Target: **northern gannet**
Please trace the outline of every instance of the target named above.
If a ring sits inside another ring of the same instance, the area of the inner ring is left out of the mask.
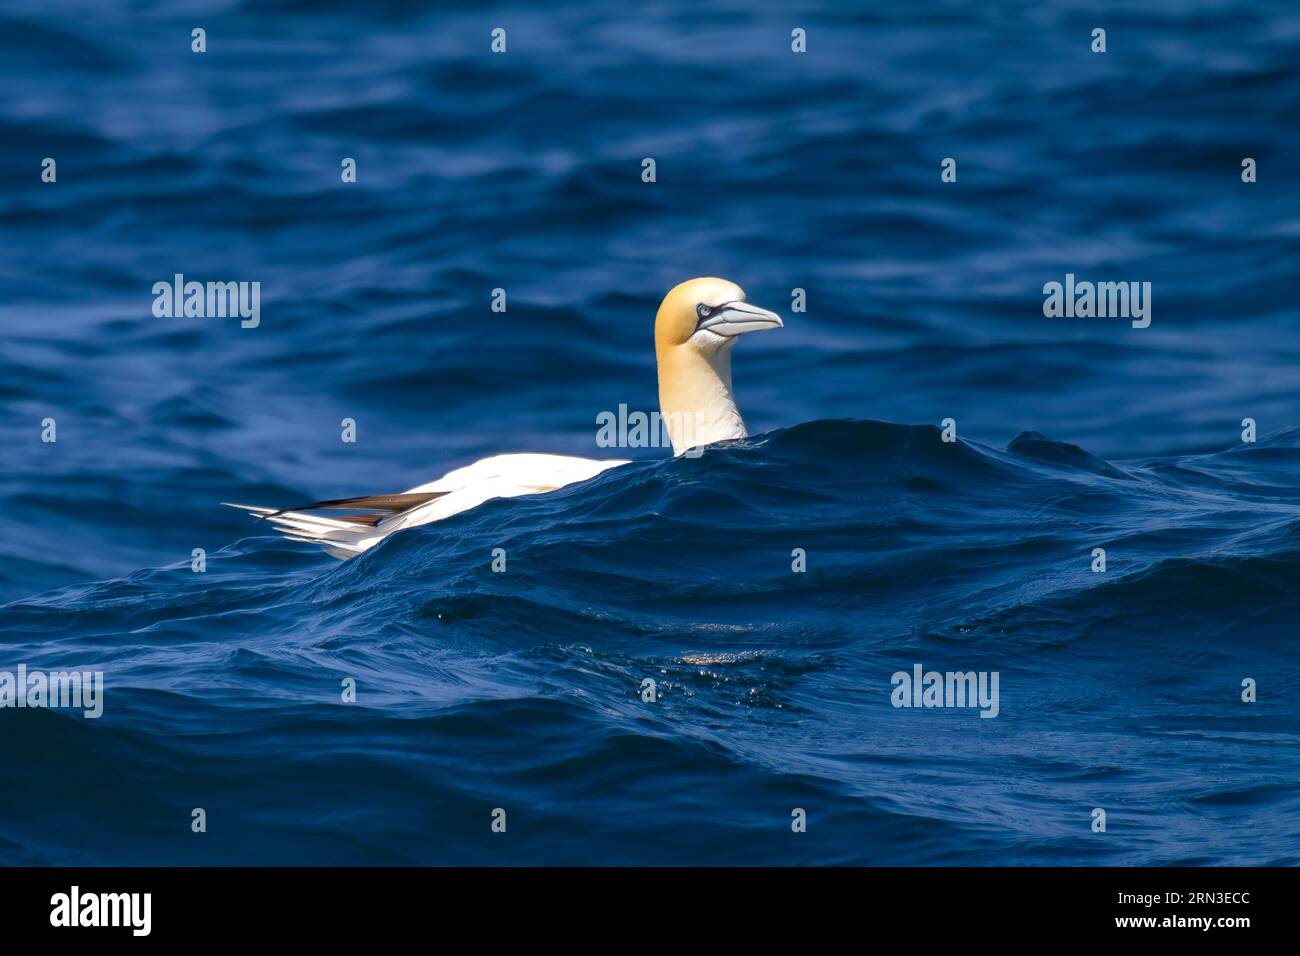
[[[592,478],[604,471],[630,462],[625,459],[600,460],[540,453],[496,455],[454,470],[440,478],[398,494],[382,494],[322,501],[281,509],[225,503],[268,521],[289,540],[319,545],[335,557],[348,558],[365,551],[393,532],[441,520],[493,499],[543,493]],[[738,335],[784,325],[779,315],[746,303],[743,289],[731,282],[717,278],[696,278],[677,285],[666,295],[656,315],[655,340],[662,421],[678,457],[692,448],[748,436],[732,392],[730,353]],[[341,515],[308,514],[320,511],[361,512]]]

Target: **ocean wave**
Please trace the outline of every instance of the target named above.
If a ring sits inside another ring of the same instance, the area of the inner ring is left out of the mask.
[[[204,575],[183,564],[14,601],[2,609],[4,654],[34,667],[103,669],[110,691],[101,723],[58,712],[25,712],[0,748],[6,794],[51,785],[35,755],[58,752],[65,777],[104,787],[106,845],[119,861],[270,862],[286,854],[320,862],[427,862],[450,859],[501,860],[470,824],[505,791],[522,827],[545,826],[550,838],[525,837],[522,859],[581,863],[598,838],[656,863],[694,859],[689,842],[668,830],[733,805],[746,808],[710,832],[745,861],[871,862],[903,845],[916,862],[962,862],[1011,823],[995,797],[984,812],[939,797],[949,774],[986,773],[978,747],[1000,750],[1008,782],[1031,807],[1125,784],[1137,755],[1162,750],[1186,725],[1152,701],[1196,699],[1200,727],[1242,724],[1228,713],[1243,655],[1262,673],[1297,677],[1289,645],[1300,556],[1300,520],[1290,495],[1238,490],[1241,464],[1256,456],[1271,469],[1300,469],[1296,436],[1181,461],[1175,476],[1194,470],[1197,482],[1170,481],[1143,462],[1108,463],[1074,446],[1023,434],[1002,451],[944,437],[933,426],[822,420],[711,448],[700,458],[637,462],[551,495],[494,501],[446,521],[397,534],[357,559],[337,564],[270,537],[253,536],[211,553]],[[946,716],[946,771],[929,761],[935,743],[889,705],[890,674],[915,662],[1001,671],[1004,691],[998,731]],[[1222,737],[1206,737],[1175,760],[1141,771],[1150,786],[1200,780],[1189,809],[1210,818],[1243,805],[1268,818],[1294,805],[1262,761],[1277,745],[1262,735],[1244,758]],[[1140,841],[1105,853],[1041,819],[1023,839],[1057,862],[1184,860]],[[769,831],[804,802],[861,836],[854,848],[795,850]],[[237,814],[241,837],[189,848],[158,821],[188,811],[178,800]],[[15,860],[73,862],[86,857],[38,824],[4,831]],[[1102,772],[1090,744],[1042,753],[1061,711],[1109,742]],[[1253,782],[1205,788],[1207,760],[1249,764]],[[451,836],[417,851],[412,817],[434,812]],[[274,797],[259,809],[246,803],[251,769]],[[1283,735],[1298,722],[1280,712],[1248,725]],[[1110,550],[1105,574],[1090,572],[1092,546]],[[358,681],[357,704],[339,702],[343,677]],[[591,824],[566,850],[555,833],[577,833],[576,813]],[[491,548],[506,548],[508,572],[490,571]],[[808,572],[791,573],[792,549],[805,548]],[[655,681],[657,703],[642,700],[645,679]],[[1226,704],[1204,703],[1217,682]],[[905,795],[892,788],[912,772]]]

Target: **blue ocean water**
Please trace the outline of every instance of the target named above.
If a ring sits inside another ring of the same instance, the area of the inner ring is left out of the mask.
[[[475,4],[456,9],[410,2],[55,3],[0,6],[0,669],[103,670],[107,696],[99,720],[62,710],[0,709],[0,864],[403,863],[1297,864],[1300,860],[1300,663],[1294,647],[1300,614],[1300,333],[1295,296],[1300,248],[1300,10],[1290,3],[837,3]],[[652,316],[666,289],[695,275],[724,275],[785,316],[786,328],[742,341],[734,355],[737,395],[754,437],[687,459],[595,447],[597,413],[656,406]],[[399,535],[346,564],[274,537],[220,500],[273,504],[406,489],[483,456],[512,450],[636,458],[632,464],[550,495],[502,501]],[[153,316],[151,286],[173,277],[262,282],[261,323]],[[891,707],[891,675],[914,667],[1000,674],[1000,713]],[[1152,323],[1043,317],[1043,283],[1080,279],[1152,282]],[[961,441],[944,443],[937,424],[954,418]],[[807,54],[790,52],[793,28],[807,29]],[[940,182],[942,158],[958,160],[957,182]],[[57,183],[41,183],[42,158],[57,159]],[[192,28],[207,30],[207,53],[190,52]],[[342,158],[357,160],[357,183],[340,182]],[[507,53],[489,51],[494,27],[507,29]],[[1090,52],[1092,28],[1107,29],[1107,52]],[[1242,158],[1258,161],[1258,182],[1241,182]],[[495,547],[510,555],[505,575],[489,570]],[[340,442],[341,419],[356,420],[357,443]],[[791,289],[806,290],[807,312],[790,312]]]

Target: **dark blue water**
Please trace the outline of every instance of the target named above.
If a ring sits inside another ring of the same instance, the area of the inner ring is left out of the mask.
[[[1300,864],[1300,655],[1300,321],[1295,298],[1300,246],[1300,11],[1291,3],[832,4],[474,5],[460,12],[393,3],[0,4],[0,667],[103,670],[107,691],[98,721],[64,710],[0,709],[0,863],[551,863]],[[548,496],[507,500],[395,537],[347,564],[273,537],[220,500],[272,504],[405,489],[490,453],[544,451],[593,456],[599,411],[656,407],[652,315],[666,289],[694,275],[726,275],[786,318],[786,329],[742,341],[734,354],[737,395],[754,437],[686,461],[638,448],[634,464]],[[151,285],[174,275],[262,282],[262,321],[153,317]],[[1152,323],[1043,317],[1042,285],[1065,277],[1153,283]],[[1000,713],[891,707],[891,674],[915,666],[1000,674]],[[808,29],[808,54],[790,53],[792,28]],[[958,182],[940,183],[940,160],[957,158]],[[488,51],[495,26],[507,28],[507,54]],[[208,30],[208,53],[189,51],[194,26]],[[358,182],[340,183],[342,158],[357,159]],[[1258,183],[1241,182],[1242,157],[1258,161]],[[1108,29],[1107,53],[1089,51],[1095,26]],[[57,183],[40,182],[42,158],[57,159]],[[495,547],[510,554],[505,575],[489,570]],[[942,419],[956,419],[960,442],[941,441]],[[506,809],[507,833],[490,832],[492,809]],[[339,441],[344,417],[357,421],[357,443]],[[807,312],[789,311],[794,287],[807,290]],[[207,572],[190,571],[192,549],[207,549]],[[658,182],[640,181],[645,156],[656,158]],[[807,833],[791,832],[792,809],[807,810]]]

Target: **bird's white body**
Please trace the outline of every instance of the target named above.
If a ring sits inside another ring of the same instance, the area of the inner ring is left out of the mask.
[[[506,454],[483,459],[405,492],[316,502],[289,510],[232,504],[268,521],[290,540],[320,545],[335,557],[346,558],[363,552],[396,531],[442,520],[493,499],[543,493],[592,478],[606,470],[629,462],[621,459],[602,460],[546,454]],[[748,435],[732,393],[730,350],[739,334],[782,326],[779,316],[746,303],[743,291],[733,283],[712,277],[682,282],[667,294],[656,316],[655,337],[661,411],[677,456],[693,448]],[[310,512],[332,511],[366,512],[334,516]]]
[[[409,489],[404,495],[441,493],[427,502],[381,519],[374,525],[359,525],[347,520],[299,511],[278,512],[273,509],[242,505],[232,505],[269,520],[289,539],[322,545],[336,557],[350,557],[365,551],[393,532],[441,520],[473,508],[493,498],[505,498],[549,492],[573,483],[587,480],[608,469],[629,463],[621,459],[599,460],[547,454],[506,454],[490,457],[452,471],[437,480]]]

